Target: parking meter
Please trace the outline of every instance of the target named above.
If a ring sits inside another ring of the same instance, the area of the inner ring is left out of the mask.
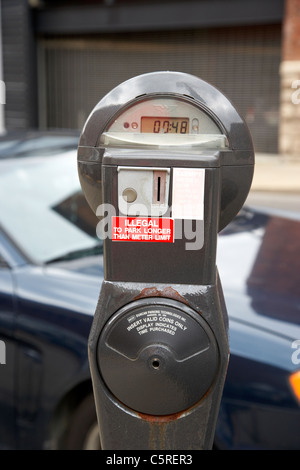
[[[104,278],[89,339],[89,357],[102,449],[211,449],[229,357],[227,313],[216,263],[217,235],[241,209],[250,189],[254,166],[254,155],[252,141],[246,124],[230,101],[216,88],[196,77],[179,72],[158,72],[138,76],[117,86],[98,103],[87,120],[81,135],[78,150],[78,167],[80,180],[86,199],[99,218],[97,233],[103,238],[104,256]]]

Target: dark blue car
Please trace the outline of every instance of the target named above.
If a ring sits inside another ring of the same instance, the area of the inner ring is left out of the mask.
[[[0,449],[80,449],[99,448],[98,431],[87,354],[87,341],[103,277],[101,242],[95,235],[97,221],[82,196],[77,174],[76,157],[77,136],[31,134],[21,138],[15,135],[0,141],[0,417]],[[229,315],[231,358],[215,438],[215,449],[300,449],[300,243],[300,223],[296,216],[278,216],[245,208],[219,236],[218,264]]]

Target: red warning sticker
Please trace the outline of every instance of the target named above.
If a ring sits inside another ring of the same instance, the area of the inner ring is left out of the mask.
[[[165,242],[174,243],[174,220],[171,218],[159,218],[137,217],[120,217],[112,216],[112,241],[125,241],[148,242]]]

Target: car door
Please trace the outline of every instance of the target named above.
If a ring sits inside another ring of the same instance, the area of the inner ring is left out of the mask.
[[[15,313],[14,310],[14,300],[13,277],[12,271],[6,260],[1,252],[1,245],[0,248],[0,449],[12,449],[16,448],[16,432],[15,409],[15,363],[16,347],[14,339]]]

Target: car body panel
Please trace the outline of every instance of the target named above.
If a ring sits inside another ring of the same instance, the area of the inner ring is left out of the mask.
[[[20,440],[22,448],[29,448],[33,445],[35,432],[36,443],[34,447],[39,448],[43,447],[45,437],[49,431],[49,420],[62,397],[79,384],[90,380],[89,368],[87,356],[87,342],[100,285],[99,280],[102,274],[102,258],[97,257],[98,267],[94,269],[98,276],[79,273],[72,270],[60,269],[54,266],[48,267],[24,266],[16,270],[15,274],[16,282],[16,307],[17,315],[15,336],[18,346],[18,377],[22,377],[18,384],[17,411],[21,435]],[[81,263],[80,269],[85,270],[91,261],[87,258],[85,263]],[[28,426],[32,427],[32,433],[28,435]]]
[[[292,344],[295,339],[300,338],[300,294],[297,287],[300,280],[299,250],[300,246],[300,225],[297,217],[291,219],[259,211],[245,210],[220,237],[218,263],[226,303],[229,315],[229,334],[231,354],[216,433],[216,447],[228,449],[300,449],[300,415],[299,404],[296,398],[291,392],[289,377],[292,372],[299,370],[299,365],[292,361]]]
[[[0,284],[1,288],[0,293],[0,339],[4,342],[5,348],[5,363],[1,363],[0,368],[0,411],[1,421],[6,426],[0,426],[0,448],[8,448],[16,446],[16,431],[15,408],[15,395],[16,385],[15,381],[16,359],[16,346],[14,338],[15,326],[14,294],[13,277],[9,268],[1,266],[0,269]]]

